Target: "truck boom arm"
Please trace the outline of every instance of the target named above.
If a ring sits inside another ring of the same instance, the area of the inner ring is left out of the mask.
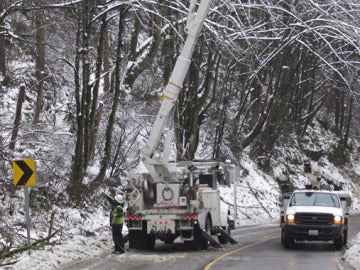
[[[191,58],[199,36],[211,4],[213,0],[201,0],[198,8],[196,12],[197,0],[191,0],[189,8],[189,13],[185,30],[187,33],[187,37],[183,48],[176,62],[169,80],[162,94],[162,102],[154,124],[147,142],[143,151],[143,162],[153,179],[160,181],[164,181],[169,175],[168,159],[170,151],[170,146],[173,136],[173,131],[168,132],[164,148],[164,152],[162,160],[157,160],[154,158],[154,154],[158,146],[165,127],[169,119],[189,68],[191,62]]]

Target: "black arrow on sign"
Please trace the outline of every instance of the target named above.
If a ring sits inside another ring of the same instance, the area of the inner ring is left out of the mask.
[[[23,160],[17,160],[19,161],[15,161],[15,162],[23,172],[24,172],[22,176],[16,185],[17,186],[24,186],[30,178],[34,172],[33,171]]]

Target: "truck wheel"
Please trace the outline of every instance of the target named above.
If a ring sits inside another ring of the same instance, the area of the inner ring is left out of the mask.
[[[208,216],[205,221],[205,228],[204,228],[207,234],[212,235],[213,233],[213,229],[212,225],[211,218]]]
[[[289,237],[285,234],[287,233],[283,233],[283,244],[285,249],[289,249],[293,247],[295,242],[294,238]]]
[[[132,249],[142,249],[144,248],[144,244],[143,240],[145,235],[144,235],[142,231],[129,231],[129,248]]]
[[[218,238],[219,243],[222,244],[227,244],[228,243],[228,239],[224,236],[223,235],[219,235]]]
[[[193,235],[194,239],[195,240],[191,241],[193,249],[198,250],[207,250],[209,246],[209,242],[208,241],[202,234],[202,230],[198,225],[196,226],[195,226],[193,230]],[[207,227],[205,225],[205,232]]]
[[[220,244],[228,244],[228,242],[229,242],[227,237],[221,234],[219,235],[218,236],[218,240]],[[226,229],[226,227],[221,228],[229,235],[230,235],[230,230],[228,225]]]
[[[348,236],[348,230],[344,230],[343,234],[344,236],[343,241],[343,245],[346,245],[347,244]]]
[[[147,234],[146,232],[142,231],[130,231],[129,234],[129,248],[132,249],[149,250],[153,250],[155,246],[156,237],[152,234]]]
[[[145,250],[154,250],[155,247],[156,237],[154,234],[147,234],[145,239],[146,241],[145,246]]]
[[[202,237],[201,248],[203,250],[207,250],[209,247],[209,242],[206,238]]]
[[[334,239],[334,243],[336,250],[341,250],[343,246],[343,242],[344,238],[342,233],[341,235]]]
[[[209,235],[211,235],[212,231],[212,225],[210,217],[208,216],[205,221],[205,232]],[[207,250],[209,246],[209,241],[204,237],[202,237],[202,248],[203,250]]]
[[[168,237],[164,239],[164,243],[167,244],[172,244],[176,238],[177,237]]]
[[[201,250],[203,245],[203,238],[201,230],[199,227],[200,226],[195,226],[193,232],[193,237],[194,237],[193,241],[191,241],[193,249],[197,250]]]

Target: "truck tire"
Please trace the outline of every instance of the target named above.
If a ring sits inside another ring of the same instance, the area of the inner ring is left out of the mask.
[[[145,241],[145,248],[143,249],[148,250],[154,250],[156,241],[156,236],[153,234],[146,234]]]
[[[168,237],[163,240],[165,244],[172,244],[176,238],[177,237],[172,237],[170,236]]]
[[[209,235],[213,234],[212,233],[213,227],[212,229],[212,224],[210,216],[207,216],[206,220],[205,221],[205,232]],[[203,250],[207,250],[209,246],[209,242],[206,238],[202,237],[202,248]]]
[[[209,216],[208,215],[205,221],[205,229],[204,227],[205,232],[209,234],[210,236],[212,233],[212,227],[211,220]]]
[[[197,227],[194,227],[193,234],[194,239],[193,240],[191,243],[192,243],[192,248],[196,250],[201,250],[202,248],[203,237],[202,235],[201,228],[200,230],[199,226],[195,226]]]
[[[348,230],[344,230],[343,234],[344,236],[343,241],[343,245],[346,245],[348,240]]]
[[[228,244],[229,241],[227,237],[221,234],[219,235],[218,236],[218,240],[220,244]],[[229,228],[229,224],[227,227],[222,228],[229,236],[231,232],[231,230]]]
[[[148,234],[143,231],[130,231],[129,234],[129,247],[130,249],[149,250],[153,250],[155,246],[156,238],[156,236],[151,234]]]
[[[285,249],[289,249],[293,247],[295,243],[295,239],[288,236],[287,236],[285,232],[283,232],[283,234],[282,238],[283,244]]]
[[[219,235],[218,238],[219,243],[222,244],[228,244],[228,242],[227,238],[221,235]]]
[[[129,230],[129,248],[132,249],[144,249],[144,240],[145,236],[143,232],[141,231],[135,231],[131,230],[130,232]]]
[[[192,244],[193,249],[198,250],[207,250],[209,246],[209,243],[207,239],[203,237],[202,233],[202,229],[198,226],[196,226],[195,228],[194,226],[193,234],[194,240],[191,242]],[[205,229],[206,231],[206,228]]]
[[[341,250],[343,246],[344,240],[344,236],[342,233],[341,235],[334,239],[334,243],[336,250]]]

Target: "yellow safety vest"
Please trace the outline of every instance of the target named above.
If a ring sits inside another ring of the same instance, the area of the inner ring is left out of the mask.
[[[119,225],[119,224],[123,224],[124,218],[124,214],[122,210],[123,210],[122,206],[118,205],[115,207],[114,208],[112,212],[112,224]],[[119,210],[121,210],[121,215],[118,214]]]

